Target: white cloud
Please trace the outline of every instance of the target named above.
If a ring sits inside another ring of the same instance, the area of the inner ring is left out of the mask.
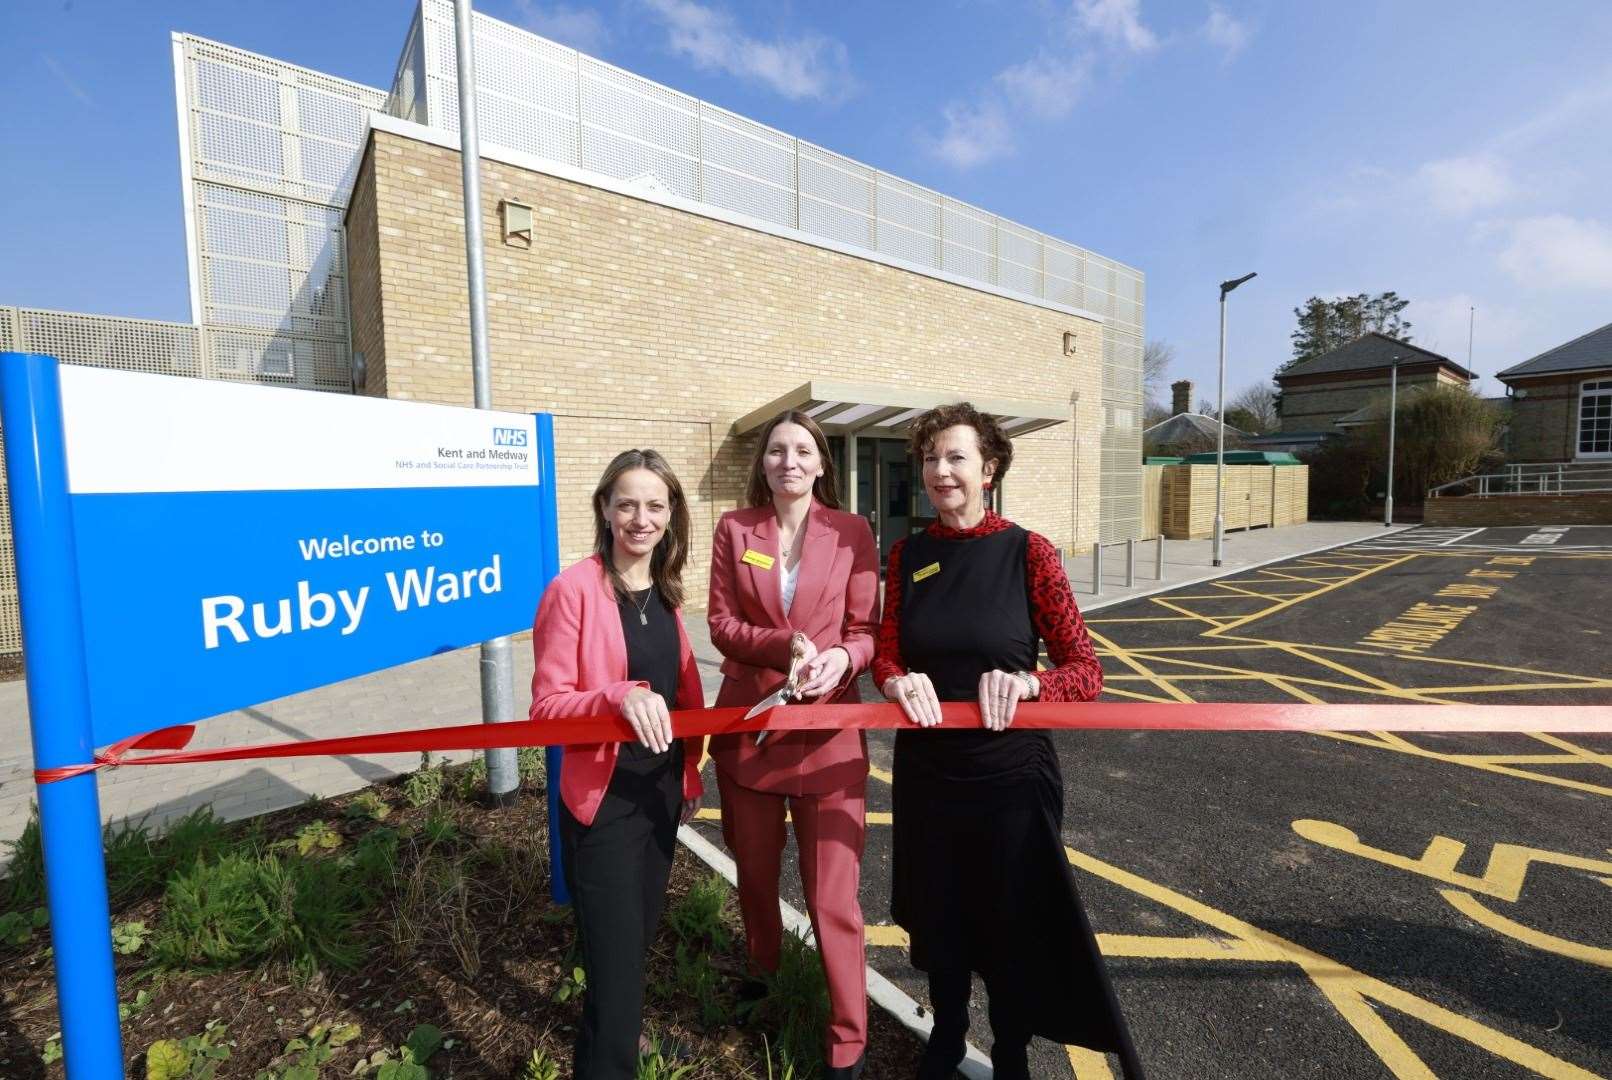
[[[1536,289],[1582,288],[1612,290],[1612,228],[1599,221],[1554,214],[1517,220],[1499,227],[1508,240],[1498,257],[1498,264],[1520,283]]]
[[[952,104],[943,110],[945,129],[941,136],[927,140],[930,153],[958,169],[969,169],[1009,154],[1014,150],[1011,126],[1001,106],[992,100],[980,105]]]
[[[1245,48],[1252,34],[1247,23],[1238,20],[1218,4],[1212,3],[1202,32],[1209,42],[1221,50],[1225,60],[1230,61]]]
[[[597,55],[610,40],[610,32],[599,12],[588,8],[572,7],[562,4],[539,4],[531,0],[517,0],[521,23],[533,32],[586,53]]]
[[[855,89],[845,45],[836,40],[812,32],[787,40],[763,41],[744,32],[730,13],[687,0],[644,0],[648,8],[665,23],[672,52],[688,57],[701,70],[719,71],[763,85],[792,100],[812,99],[838,101],[848,97]]]
[[[1043,119],[1061,119],[1071,112],[1090,76],[1091,61],[1089,56],[1077,54],[1059,56],[1044,52],[1036,57],[997,73],[995,80],[1009,99]]]
[[[1463,292],[1443,297],[1414,300],[1405,313],[1413,323],[1413,336],[1416,343],[1465,365],[1467,356],[1469,319],[1473,325],[1474,364],[1484,371],[1483,357],[1508,356],[1522,338],[1528,326],[1528,319],[1518,310],[1486,301]]]
[[[1414,180],[1436,209],[1443,213],[1462,216],[1477,210],[1489,209],[1508,201],[1517,191],[1504,161],[1492,155],[1481,154],[1433,161],[1422,165]]]
[[[1140,16],[1140,0],[1077,0],[1076,17],[1081,27],[1096,34],[1110,44],[1132,52],[1141,53],[1152,51],[1159,43],[1157,36],[1142,24]]]

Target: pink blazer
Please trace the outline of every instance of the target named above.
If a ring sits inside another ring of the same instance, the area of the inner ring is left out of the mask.
[[[871,663],[875,650],[878,556],[869,524],[861,516],[828,508],[814,501],[808,516],[794,599],[787,615],[782,606],[780,579],[783,572],[775,514],[770,506],[731,511],[722,517],[715,531],[710,579],[708,618],[713,645],[725,656],[717,706],[751,705],[781,686],[790,662],[789,639],[797,630],[807,635],[820,651],[843,645],[852,659],[844,684],[822,701],[858,702],[855,677]],[[710,750],[719,770],[743,787],[784,794],[818,794],[862,783],[868,770],[865,738],[860,730],[775,733],[758,749],[751,734],[713,737]],[[774,560],[771,568],[755,565],[766,558],[745,561],[746,551]]]
[[[618,713],[621,702],[632,688],[649,684],[628,679],[628,661],[617,600],[599,555],[593,555],[563,570],[545,590],[534,623],[532,640],[535,662],[529,717],[533,720]],[[561,798],[579,822],[589,826],[595,817],[613,773],[619,743],[611,742],[565,746],[561,782]],[[699,673],[679,610],[673,613],[678,630],[681,668],[676,701],[668,704],[672,709],[703,709],[705,704]],[[684,798],[695,798],[703,792],[699,771],[703,738],[684,738]]]

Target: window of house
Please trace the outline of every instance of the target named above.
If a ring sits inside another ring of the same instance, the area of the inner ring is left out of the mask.
[[[1593,456],[1612,456],[1612,379],[1582,383],[1580,400],[1577,450],[1580,457]]]

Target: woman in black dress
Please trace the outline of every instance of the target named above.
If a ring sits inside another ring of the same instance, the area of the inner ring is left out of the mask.
[[[897,731],[894,756],[892,916],[909,933],[912,964],[927,973],[935,1025],[919,1072],[920,1080],[949,1077],[964,1055],[972,972],[982,975],[989,998],[993,1070],[998,1080],[1030,1077],[1027,1049],[1032,1035],[1119,1054],[1127,1078],[1142,1074],[1062,847],[1063,780],[1048,732],[1010,729],[1018,700],[1092,701],[1102,689],[1102,673],[1053,544],[986,509],[988,491],[1008,472],[1013,446],[996,421],[966,403],[933,409],[912,423],[911,449],[940,520],[891,549],[875,681],[920,729],[940,722],[939,701],[979,700],[984,730]],[[1040,641],[1045,641],[1054,667],[1036,672]]]

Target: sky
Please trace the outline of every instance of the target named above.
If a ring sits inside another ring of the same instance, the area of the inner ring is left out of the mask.
[[[1267,378],[1291,353],[1292,311],[1309,297],[1398,291],[1416,342],[1466,363],[1470,309],[1476,309],[1471,361],[1486,395],[1503,391],[1491,374],[1612,320],[1612,4],[1604,0],[1417,0],[1320,4],[1311,0],[938,0],[916,3],[701,0],[480,0],[477,9],[846,155],[1141,269],[1147,276],[1147,337],[1175,346],[1171,376],[1196,382],[1195,398],[1213,395],[1218,343],[1218,282],[1257,271],[1229,300],[1228,394]],[[0,304],[189,321],[170,31],[186,31],[378,87],[388,87],[413,9],[407,0],[5,0],[0,67]]]

